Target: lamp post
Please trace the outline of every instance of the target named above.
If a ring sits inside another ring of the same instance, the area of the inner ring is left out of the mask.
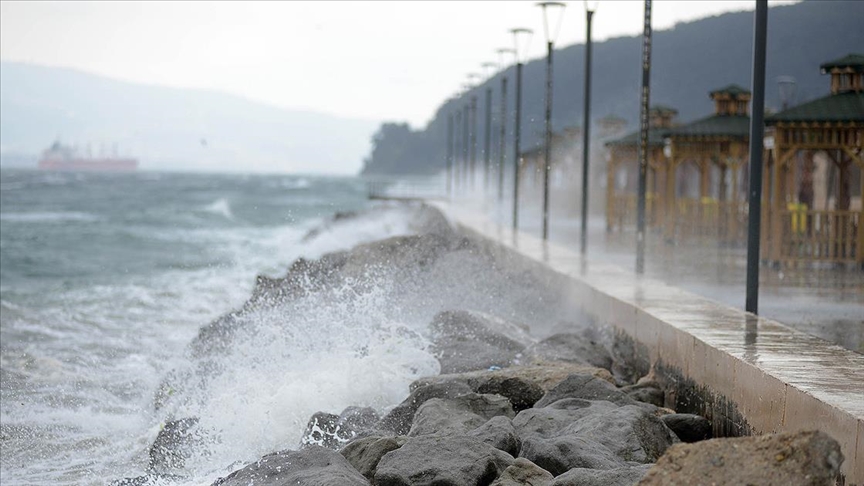
[[[514,146],[514,180],[513,203],[513,212],[512,225],[514,230],[518,230],[518,210],[519,188],[519,174],[521,163],[521,150],[520,146],[521,126],[521,101],[523,58],[526,53],[528,44],[533,33],[530,29],[522,28],[515,28],[510,30],[514,38],[514,51],[516,59],[516,82],[515,105]]]
[[[580,250],[581,255],[586,255],[587,239],[588,200],[588,187],[590,152],[590,118],[592,51],[592,19],[597,7],[598,1],[585,0],[586,20],[586,42],[584,96],[583,137],[582,198],[581,213]]]
[[[461,187],[463,192],[465,191],[467,184],[468,176],[467,172],[468,168],[469,142],[469,120],[470,104],[465,104],[462,111],[462,126],[463,130],[462,137],[462,156],[461,179]]]
[[[446,166],[446,179],[445,183],[446,187],[446,194],[449,200],[452,194],[452,168],[453,146],[454,124],[454,117],[452,113],[449,113],[447,120],[446,158],[445,164]]]
[[[551,154],[552,130],[551,121],[553,76],[552,59],[554,48],[554,42],[559,30],[565,4],[560,2],[547,2],[536,3],[542,9],[544,30],[547,43],[546,93],[545,108],[545,149],[543,179],[543,204],[542,227],[542,237],[544,241],[548,239],[549,199],[549,180],[551,169]],[[554,27],[550,28],[550,19]]]
[[[507,111],[507,77],[502,70],[501,83],[501,105],[499,146],[498,179],[498,198],[499,204],[503,202],[504,174],[505,160],[506,129]],[[505,54],[511,53],[515,55],[515,50],[510,48],[500,48],[496,51],[499,56],[499,65],[503,67]]]
[[[646,187],[648,160],[647,162],[649,124],[648,111],[650,100],[651,33],[651,0],[645,0],[644,9],[642,68],[642,78],[640,120],[639,165],[639,174],[637,204],[636,261],[636,274],[644,274],[645,232]]]
[[[472,94],[470,101],[470,158],[469,181],[470,190],[476,190],[475,180],[477,156],[477,96]],[[468,83],[469,89],[473,89],[476,85],[475,80],[479,79],[480,75],[472,72],[468,74]]]
[[[491,154],[491,139],[492,111],[491,107],[492,101],[492,88],[491,83],[488,83],[485,93],[485,111],[484,134],[484,179],[483,186],[484,194],[488,189]],[[491,80],[491,75],[497,66],[494,62],[486,62],[482,64],[487,80]]]

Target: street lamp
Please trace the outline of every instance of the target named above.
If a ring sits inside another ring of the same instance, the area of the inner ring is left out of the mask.
[[[592,46],[592,17],[598,6],[598,1],[585,0],[586,20],[586,42],[584,96],[583,141],[582,199],[581,214],[580,253],[584,256],[586,252],[587,242],[588,198],[588,186],[590,151],[590,114],[591,92]]]
[[[519,172],[522,160],[521,159],[520,137],[521,135],[521,107],[522,75],[523,63],[533,31],[525,28],[515,28],[510,31],[514,38],[514,52],[516,59],[516,82],[515,105],[514,146],[514,182],[513,205],[513,217],[512,221],[514,230],[518,229],[518,208],[519,186]]]
[[[499,149],[499,160],[497,169],[499,178],[498,183],[498,199],[500,205],[503,201],[504,173],[505,161],[506,128],[507,110],[507,77],[502,69],[501,82],[501,104]],[[504,55],[511,54],[515,55],[516,51],[511,48],[500,48],[496,50],[499,57],[499,64],[503,69],[504,63]]]
[[[548,239],[549,199],[549,178],[551,170],[551,152],[552,132],[551,121],[552,99],[552,59],[554,47],[554,42],[558,34],[565,4],[560,2],[540,2],[536,4],[541,8],[543,13],[543,23],[547,44],[546,96],[545,105],[545,150],[543,180],[543,206],[542,237],[544,241]],[[550,20],[553,25],[550,27]]]
[[[491,107],[492,101],[492,87],[490,82],[485,91],[485,112],[484,135],[484,181],[483,185],[484,193],[488,190],[490,164],[491,150],[491,139],[492,111]],[[493,62],[484,62],[481,66],[483,67],[486,80],[490,80],[494,72],[498,65]]]
[[[477,153],[477,96],[472,94],[470,101],[470,158],[469,181],[470,190],[475,190],[476,157]],[[472,72],[467,75],[472,90],[475,87],[481,76],[477,73]]]

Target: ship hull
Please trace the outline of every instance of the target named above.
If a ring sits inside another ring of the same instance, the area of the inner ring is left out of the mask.
[[[60,160],[44,159],[39,161],[38,168],[42,170],[57,171],[83,171],[106,172],[129,172],[137,170],[138,162],[136,159],[123,159],[107,158],[105,159],[76,159]]]

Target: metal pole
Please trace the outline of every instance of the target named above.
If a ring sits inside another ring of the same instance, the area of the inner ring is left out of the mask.
[[[450,198],[452,193],[452,168],[453,146],[454,124],[454,118],[452,113],[448,115],[447,124],[446,169],[446,193],[448,198]]]
[[[476,155],[477,149],[477,96],[471,96],[470,112],[471,116],[470,121],[471,125],[470,148],[470,167],[469,176],[470,190],[475,190]]]
[[[519,173],[521,162],[520,146],[521,126],[522,68],[523,66],[521,62],[517,62],[516,67],[516,82],[515,105],[514,145],[514,181],[513,204],[513,216],[512,221],[514,230],[518,230],[518,211],[519,189]]]
[[[461,133],[462,115],[461,110],[457,108],[455,111],[454,132],[453,160],[454,180],[454,192],[458,192],[461,188],[460,183],[460,171],[459,162],[462,158],[458,155],[461,151],[461,139],[460,135]]]
[[[762,176],[764,124],[764,100],[766,59],[767,17],[768,11],[767,0],[757,0],[754,19],[754,34],[752,84],[752,111],[750,123],[749,162],[749,197],[747,275],[745,311],[758,314],[759,268]]]
[[[463,109],[463,126],[462,149],[462,164],[461,175],[462,177],[461,186],[463,193],[467,187],[468,173],[469,135],[469,117],[470,105],[466,104]]]
[[[499,150],[498,175],[499,179],[498,184],[498,197],[499,205],[503,200],[504,177],[505,157],[506,128],[507,110],[506,100],[507,94],[507,77],[502,75],[501,92],[501,104],[500,127]]]
[[[551,154],[552,132],[551,121],[552,99],[552,68],[553,42],[549,41],[547,44],[547,57],[545,119],[545,150],[543,174],[543,203],[542,226],[542,237],[544,241],[548,239],[549,199],[549,179],[551,168]]]
[[[488,190],[491,154],[491,139],[492,111],[491,107],[492,101],[492,88],[487,86],[485,100],[485,108],[484,145],[484,186],[483,184],[484,194]]]
[[[639,175],[637,207],[637,238],[636,274],[644,274],[645,230],[646,188],[648,147],[648,132],[649,128],[648,117],[648,110],[650,98],[651,35],[651,0],[645,0],[644,15],[643,47],[642,64],[642,83],[640,117],[639,171]]]
[[[591,88],[592,46],[592,23],[593,11],[586,10],[587,20],[585,71],[584,104],[583,129],[583,155],[582,188],[581,222],[580,243],[580,254],[586,255],[587,239],[588,199],[588,186],[590,154],[590,122]]]

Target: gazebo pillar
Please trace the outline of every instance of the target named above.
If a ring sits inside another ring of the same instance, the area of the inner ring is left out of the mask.
[[[617,213],[615,193],[615,176],[617,171],[618,159],[618,151],[616,147],[612,147],[610,151],[610,158],[607,167],[607,180],[606,203],[606,226],[607,232],[611,232],[614,228],[614,223]]]

